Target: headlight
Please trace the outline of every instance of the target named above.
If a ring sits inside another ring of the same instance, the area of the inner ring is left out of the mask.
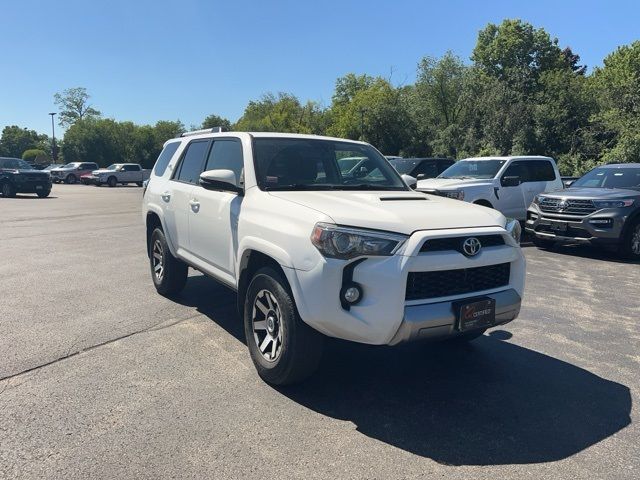
[[[462,190],[451,190],[449,191],[440,191],[441,195],[450,198],[459,200],[463,200],[464,198],[464,191]]]
[[[620,200],[601,200],[603,201],[595,200],[593,202],[594,206],[598,209],[613,208],[620,208],[632,206],[634,203],[634,199],[624,199]]]
[[[513,237],[515,241],[519,244],[521,239],[522,229],[519,221],[515,219],[508,218],[506,223],[505,228],[509,234]]]
[[[344,259],[349,259],[364,255],[371,256],[391,256],[403,243],[408,237],[404,235],[345,227],[324,223],[317,223],[314,228],[311,237],[312,244],[326,257]]]

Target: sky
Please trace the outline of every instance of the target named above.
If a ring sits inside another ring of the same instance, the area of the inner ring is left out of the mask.
[[[424,55],[439,57],[449,49],[468,62],[479,32],[488,23],[499,23],[506,18],[519,18],[547,30],[563,47],[570,46],[590,68],[601,65],[604,58],[618,46],[640,39],[640,2],[633,0],[606,1],[538,0],[534,2],[502,1],[429,1],[407,0],[382,1],[192,0],[171,1],[155,0],[0,0],[2,71],[0,78],[0,128],[13,124],[51,134],[51,119],[47,113],[56,111],[52,95],[70,87],[84,86],[91,95],[91,102],[105,117],[151,125],[159,120],[181,120],[186,126],[199,125],[208,114],[214,113],[234,121],[239,118],[248,102],[268,92],[286,92],[329,105],[337,77],[350,73],[380,75],[399,85],[414,82],[417,64]],[[56,124],[56,137],[62,132]]]

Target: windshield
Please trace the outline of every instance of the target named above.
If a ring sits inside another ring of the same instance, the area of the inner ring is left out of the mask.
[[[34,168],[25,161],[20,159],[8,158],[0,159],[0,168],[11,169],[15,169],[30,170]]]
[[[254,159],[258,184],[262,190],[391,190],[404,191],[409,190],[398,174],[380,154],[372,146],[339,141],[301,138],[255,138],[254,143]]]
[[[394,168],[401,174],[410,174],[413,170],[420,162],[420,160],[412,159],[393,158],[389,158],[389,161]]]
[[[592,170],[579,179],[574,182],[571,187],[605,188],[630,189],[640,190],[640,168],[604,168],[600,167]]]
[[[119,166],[119,164],[113,164],[106,167],[106,170],[116,170]]]
[[[75,168],[80,164],[76,163],[68,163],[61,167],[62,168]]]
[[[490,159],[492,160],[460,160],[448,168],[436,178],[453,179],[459,179],[470,178],[477,179],[489,179],[494,178],[501,168],[506,162],[506,160]]]

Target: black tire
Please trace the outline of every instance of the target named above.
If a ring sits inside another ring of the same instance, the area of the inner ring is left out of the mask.
[[[186,283],[188,275],[188,266],[183,262],[172,255],[163,232],[160,228],[156,228],[152,233],[148,247],[149,253],[150,268],[153,282],[158,293],[164,296],[171,296],[180,292],[184,287]],[[157,271],[158,259],[162,267],[162,271]],[[161,258],[156,257],[159,252]]]
[[[555,244],[556,242],[553,240],[548,239],[540,238],[533,234],[532,238],[532,242],[536,247],[540,249],[547,250],[551,249]]]
[[[640,260],[640,219],[637,219],[631,224],[626,232],[619,249],[619,254],[624,258],[632,260]]]
[[[141,182],[136,182],[136,184],[138,187],[142,187],[143,185],[143,183]]]
[[[67,184],[74,184],[77,182],[77,178],[74,174],[70,174],[66,177],[65,182]]]
[[[11,183],[7,182],[3,182],[1,187],[0,190],[2,194],[3,197],[8,198],[14,198],[16,195],[16,190]]]
[[[41,191],[37,192],[37,196],[40,198],[45,198],[49,196],[50,192],[50,190],[44,190],[46,191]]]
[[[110,176],[107,180],[107,185],[112,188],[116,186],[117,185],[117,181],[116,177],[112,176]]]
[[[244,307],[244,325],[246,340],[252,360],[259,375],[265,382],[275,385],[287,385],[302,381],[309,376],[317,369],[322,355],[324,336],[304,323],[299,315],[288,284],[281,273],[270,267],[266,267],[259,270],[254,276],[246,292]],[[266,344],[265,353],[261,351],[259,343],[265,344],[266,335],[275,334],[276,339]],[[265,321],[265,330],[254,330],[254,317],[257,323]],[[276,326],[269,332],[269,315]],[[268,311],[264,312],[258,307],[256,302],[260,302]],[[274,359],[268,359],[273,354]]]
[[[481,337],[485,333],[487,329],[480,329],[478,330],[472,331],[461,334],[448,340],[449,343],[461,345],[466,344]]]
[[[103,184],[100,182],[96,182],[93,184],[97,187],[101,187]]]

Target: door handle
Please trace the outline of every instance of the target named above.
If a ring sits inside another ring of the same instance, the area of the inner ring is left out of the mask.
[[[200,207],[200,203],[197,200],[193,199],[189,201],[189,206],[190,204],[191,209],[194,213],[198,213]]]
[[[169,202],[171,198],[171,194],[169,191],[165,191],[165,192],[161,194],[161,197],[163,201],[167,203]]]

